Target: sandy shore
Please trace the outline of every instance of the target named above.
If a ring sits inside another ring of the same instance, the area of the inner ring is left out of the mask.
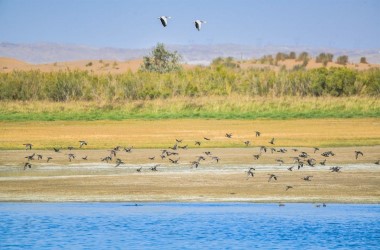
[[[173,159],[179,158],[178,164],[169,163],[168,158],[163,159],[159,157],[160,149],[135,149],[130,153],[120,151],[117,155],[124,163],[117,167],[115,161],[107,163],[99,160],[110,153],[106,150],[66,150],[60,153],[44,150],[40,151],[10,150],[0,151],[0,201],[127,201],[131,202],[152,201],[207,201],[211,202],[224,201],[267,202],[327,202],[350,203],[380,203],[380,166],[373,163],[380,158],[380,146],[373,147],[321,149],[315,153],[312,148],[300,148],[296,153],[290,148],[285,148],[287,152],[263,153],[257,161],[252,155],[259,152],[259,148],[207,149],[198,149],[178,150],[179,155],[169,157]],[[305,151],[318,162],[315,167],[305,166],[298,170],[292,158],[299,155],[300,151]],[[212,155],[220,158],[219,164],[209,156],[196,168],[189,164],[206,151],[210,151]],[[44,158],[40,160],[31,160],[32,168],[24,170],[23,165],[26,161],[24,157],[33,153],[42,154]],[[336,156],[326,158],[326,167],[318,163],[325,159],[321,153],[332,149]],[[246,171],[251,167],[255,168],[255,176],[248,178]],[[333,173],[329,170],[333,165],[342,167],[341,172]],[[360,150],[365,154],[355,160],[354,150]],[[268,181],[269,174],[278,175],[278,180]],[[68,156],[71,151],[77,158],[69,162]],[[313,176],[310,181],[304,181],[302,178],[308,175]],[[149,170],[153,165],[158,165],[157,171]],[[47,156],[54,157],[49,163],[45,162]],[[278,164],[277,159],[283,160],[284,164]],[[287,169],[294,165],[293,172]],[[81,160],[86,155],[88,160]],[[286,191],[287,186],[293,187]],[[141,172],[135,171],[141,167]],[[154,156],[154,160],[147,159]]]

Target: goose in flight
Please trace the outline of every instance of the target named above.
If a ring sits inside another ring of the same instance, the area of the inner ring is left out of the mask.
[[[254,177],[254,172],[252,172],[256,169],[252,167],[250,168],[249,169],[246,173],[247,173],[247,181],[249,177]]]
[[[292,188],[294,187],[292,186],[286,186],[286,190],[284,191],[287,191]]]
[[[202,25],[204,22],[204,24],[208,22],[201,20],[195,20],[194,23],[197,30],[200,31]]]
[[[78,142],[80,143],[80,147],[81,149],[85,144],[87,147],[87,142],[82,140]]]
[[[311,178],[314,176],[306,176],[300,179],[303,179],[305,181],[311,181],[310,177]]]
[[[363,156],[363,153],[360,151],[355,151],[355,159],[358,159],[359,155]]]
[[[168,23],[168,19],[172,18],[169,16],[162,16],[157,18],[160,19],[161,23],[163,26],[164,27],[166,27]]]
[[[268,174],[269,176],[268,182],[270,182],[272,178],[277,181],[277,176],[273,174]]]
[[[27,144],[22,144],[24,145],[26,150],[29,150],[27,149],[31,150],[33,145],[30,143],[25,143]]]
[[[28,162],[24,164],[24,170],[28,169],[26,168],[30,168],[33,166]]]

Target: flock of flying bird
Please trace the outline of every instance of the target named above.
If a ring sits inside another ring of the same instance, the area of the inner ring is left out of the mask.
[[[161,21],[161,25],[162,23],[163,27],[166,27],[168,24],[168,20],[172,18],[169,16],[162,16],[160,17],[157,18]],[[199,32],[202,26],[202,24],[208,23],[206,21],[202,20],[195,20],[194,23],[195,27]]]
[[[275,138],[273,138],[268,142],[271,146],[260,146],[258,154],[253,154],[253,160],[258,160],[266,153],[276,153],[285,154],[289,149],[299,156],[292,157],[293,161],[292,166],[287,167],[287,171],[299,170],[304,167],[314,167],[319,164],[325,166],[327,158],[335,156],[335,153],[331,151],[327,151],[320,153],[325,159],[319,162],[309,153],[301,151],[296,148],[288,149],[284,148],[275,148]],[[161,161],[167,159],[170,164],[179,164],[180,158],[179,151],[188,149],[188,145],[183,145],[183,140],[179,139],[176,139],[174,145],[165,149],[160,150],[160,155]],[[131,153],[134,147],[125,147],[117,146],[111,149],[110,149],[105,157],[100,158],[101,162],[105,162],[107,163],[115,161],[115,167],[118,167],[126,163],[116,156],[122,151],[127,153]],[[198,168],[207,158],[215,163],[219,163],[220,157],[216,156],[210,151],[205,151],[190,163],[191,168]],[[39,160],[43,160],[43,156],[39,154],[33,153],[33,154],[26,156],[27,162],[23,164],[24,170],[32,167],[30,161],[35,160],[35,156]],[[246,173],[246,180],[255,177],[255,167],[250,167]],[[268,173],[268,182],[274,182],[278,180],[279,176],[272,173]],[[212,139],[203,136],[203,140],[198,140],[194,142],[194,146],[198,147],[203,143]],[[355,160],[364,156],[363,152],[359,151],[354,151]],[[312,181],[313,175],[302,176],[301,180],[308,182]],[[336,166],[332,166],[329,170],[337,173],[341,171],[342,167]],[[67,153],[67,155],[69,162],[77,158],[74,153]],[[89,144],[82,139],[79,143],[79,148],[83,148]],[[152,171],[157,171],[160,164],[156,164],[148,169]],[[26,150],[32,150],[33,145],[29,143],[24,144]],[[280,158],[276,158],[275,160],[280,166],[286,163]],[[62,148],[53,148],[54,153],[61,153]],[[147,159],[154,162],[157,156],[148,156]],[[226,133],[225,136],[228,140],[232,138],[232,133]],[[247,140],[243,142],[246,147],[250,146],[251,142]],[[45,158],[48,163],[53,159],[52,155]],[[320,149],[316,147],[312,149],[315,155]],[[293,188],[293,186],[285,186],[285,192]],[[260,132],[256,131],[255,136],[257,137],[262,136]],[[75,147],[69,146],[67,150],[71,151]],[[142,167],[136,169],[137,173],[142,171]],[[81,160],[87,160],[87,156],[82,156]],[[380,166],[380,159],[374,163]]]

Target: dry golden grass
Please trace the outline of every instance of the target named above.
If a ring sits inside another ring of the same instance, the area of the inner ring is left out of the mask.
[[[182,138],[186,144],[193,145],[196,140],[203,140],[202,147],[214,148],[219,147],[244,147],[243,141],[250,140],[255,146],[268,145],[269,140],[274,137],[276,141],[276,146],[301,146],[305,147],[350,146],[380,145],[380,119],[318,119],[296,120],[201,120],[195,119],[173,120],[136,120],[114,121],[59,121],[37,122],[0,122],[0,149],[24,149],[23,143],[32,143],[35,149],[50,149],[56,147],[79,146],[78,140],[85,140],[89,142],[88,149],[108,149],[117,145],[126,146],[133,146],[137,148],[165,148],[173,144],[174,138]],[[230,139],[225,137],[225,133],[232,133],[234,138]],[[255,130],[262,132],[262,136],[255,137]],[[202,137],[210,137],[211,141],[204,141]]]

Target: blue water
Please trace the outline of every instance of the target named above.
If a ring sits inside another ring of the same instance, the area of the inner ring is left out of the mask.
[[[380,249],[380,205],[329,204],[325,207],[317,208],[311,204],[288,204],[284,207],[280,207],[276,204],[220,203],[141,203],[137,206],[131,203],[0,203],[0,249],[258,249]]]

